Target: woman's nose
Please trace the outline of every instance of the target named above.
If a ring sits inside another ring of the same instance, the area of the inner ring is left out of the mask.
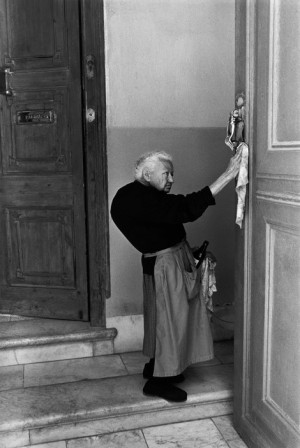
[[[168,173],[168,181],[173,183],[174,181],[173,175],[170,173]]]

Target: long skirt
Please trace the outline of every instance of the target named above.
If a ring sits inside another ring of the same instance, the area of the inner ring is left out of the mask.
[[[201,281],[200,270],[196,269],[194,259],[189,245],[185,241],[173,247],[148,256],[156,255],[154,275],[144,274],[144,342],[143,353],[151,358],[155,357],[154,375],[159,377],[179,375],[190,365],[195,363],[209,360],[214,357],[212,335],[204,297],[201,294]]]

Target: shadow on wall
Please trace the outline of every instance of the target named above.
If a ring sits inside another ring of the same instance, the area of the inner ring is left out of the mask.
[[[214,341],[230,340],[234,338],[234,304],[229,304],[221,306],[217,304],[211,317],[211,326],[213,338]]]

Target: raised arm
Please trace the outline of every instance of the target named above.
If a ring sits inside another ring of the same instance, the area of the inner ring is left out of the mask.
[[[236,177],[239,171],[240,164],[241,160],[241,155],[242,155],[241,151],[239,151],[231,158],[227,168],[223,174],[212,183],[209,187],[213,196],[216,196],[230,181]]]

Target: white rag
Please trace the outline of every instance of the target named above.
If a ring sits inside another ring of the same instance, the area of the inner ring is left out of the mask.
[[[248,183],[248,167],[249,149],[246,143],[243,142],[238,145],[237,152],[242,152],[242,155],[239,172],[237,178],[236,188],[236,192],[238,197],[236,217],[236,223],[241,229],[244,215],[245,203],[246,190],[246,186]]]
[[[213,312],[213,306],[212,297],[213,293],[217,291],[216,282],[215,270],[216,264],[216,259],[211,252],[207,252],[207,253],[201,265],[201,289],[202,297],[204,298],[206,307],[208,311]]]

